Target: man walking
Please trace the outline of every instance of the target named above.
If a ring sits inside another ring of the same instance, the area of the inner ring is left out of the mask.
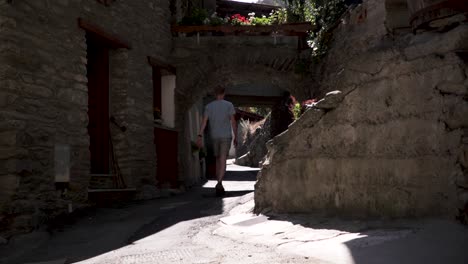
[[[225,92],[225,88],[219,86],[215,90],[216,100],[208,104],[205,108],[205,110],[197,140],[197,144],[200,149],[203,145],[202,139],[204,130],[209,119],[210,130],[213,143],[214,156],[216,157],[216,176],[218,182],[216,186],[216,195],[219,196],[224,195],[225,192],[222,183],[226,168],[226,162],[232,139],[235,146],[237,143],[237,124],[235,118],[235,110],[232,103],[224,100]]]

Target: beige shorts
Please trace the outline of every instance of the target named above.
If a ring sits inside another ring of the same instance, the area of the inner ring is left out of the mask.
[[[228,156],[231,145],[232,139],[230,138],[226,138],[222,139],[213,139],[213,148],[214,156],[217,157],[221,155],[226,155],[226,157]]]

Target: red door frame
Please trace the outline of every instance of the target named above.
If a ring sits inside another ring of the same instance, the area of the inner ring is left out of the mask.
[[[87,65],[88,87],[88,114],[89,118],[88,131],[90,138],[90,153],[91,173],[106,174],[110,173],[110,139],[109,116],[109,50],[118,48],[131,49],[131,45],[126,41],[116,35],[110,34],[100,27],[93,24],[88,21],[78,17],[77,21],[80,28],[86,31],[88,59]]]
[[[99,37],[87,32],[87,50],[88,62],[87,66],[88,78],[88,114],[89,118],[88,131],[90,138],[90,157],[91,173],[98,174],[110,174],[110,148],[109,144],[110,140],[109,115],[109,49]]]

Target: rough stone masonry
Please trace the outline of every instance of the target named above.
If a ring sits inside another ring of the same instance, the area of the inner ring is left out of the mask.
[[[90,162],[88,127],[87,52],[86,31],[78,26],[77,21],[79,17],[100,28],[108,34],[116,36],[128,42],[132,49],[114,49],[110,51],[110,71],[111,114],[129,130],[124,134],[112,130],[115,141],[115,148],[125,180],[130,187],[139,187],[144,180],[154,182],[156,160],[153,140],[152,71],[147,61],[147,55],[165,61],[170,51],[171,43],[169,1],[158,0],[150,1],[112,1],[108,6],[96,1],[69,0],[65,1],[12,1],[0,0],[0,224],[0,235],[8,236],[13,233],[26,232],[50,218],[67,211],[69,203],[75,208],[85,205],[89,180]],[[70,146],[71,164],[69,192],[63,196],[56,192],[54,184],[54,147],[57,143]]]
[[[327,95],[291,126],[287,132],[273,139],[269,144],[267,159],[260,173],[255,192],[255,207],[257,212],[268,210],[280,212],[320,212],[361,217],[376,216],[397,217],[437,215],[455,215],[458,208],[468,201],[467,149],[468,131],[468,69],[465,53],[459,51],[468,50],[468,25],[463,23],[440,32],[425,32],[417,34],[410,32],[391,32],[386,26],[390,17],[385,7],[385,1],[369,0],[352,10],[345,20],[334,32],[333,42],[328,55],[321,64],[317,74],[317,85],[310,88],[321,91]]]

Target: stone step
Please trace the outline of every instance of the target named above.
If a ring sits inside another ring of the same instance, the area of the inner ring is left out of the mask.
[[[113,177],[116,175],[114,174],[88,174],[92,177]]]
[[[92,189],[112,189],[116,187],[114,182],[115,176],[116,175],[110,174],[90,174],[89,188]]]
[[[118,203],[134,200],[136,193],[136,188],[128,188],[122,189],[112,188],[98,189],[88,188],[88,200],[93,203],[97,205],[102,206],[114,205]]]

